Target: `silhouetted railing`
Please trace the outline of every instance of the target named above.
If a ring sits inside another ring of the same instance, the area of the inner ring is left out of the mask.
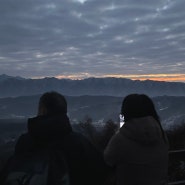
[[[178,159],[180,161],[185,161],[185,149],[181,150],[174,150],[169,152],[169,160],[172,161],[176,159]],[[181,180],[174,182],[169,182],[168,185],[185,185],[185,175],[183,180]]]
[[[175,155],[175,157],[179,157],[180,158],[185,159],[185,149],[181,149],[183,150],[177,150],[169,151],[169,155],[171,158],[171,155]]]
[[[184,181],[180,181],[168,183],[168,185],[185,185],[185,179]]]

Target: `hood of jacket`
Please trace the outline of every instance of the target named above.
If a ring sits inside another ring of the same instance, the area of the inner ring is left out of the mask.
[[[158,122],[152,117],[150,116],[146,117],[137,118],[127,121],[120,129],[120,133],[127,137],[128,138],[133,140],[143,145],[155,145],[159,143],[163,140],[163,134]]]
[[[54,141],[56,141],[71,133],[72,129],[69,119],[67,116],[68,115],[61,115],[53,116],[49,115],[45,115],[43,116],[39,116],[32,118],[28,119],[28,132],[32,139],[37,142],[40,143],[46,143]]]

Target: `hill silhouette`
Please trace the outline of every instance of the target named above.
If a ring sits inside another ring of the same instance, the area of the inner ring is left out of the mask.
[[[17,96],[25,96],[30,95],[41,94],[47,91],[55,90],[63,94],[66,94],[72,96],[79,96],[86,95],[99,96],[101,95],[122,97],[131,93],[142,93],[146,94],[150,96],[161,96],[165,95],[172,96],[184,96],[185,92],[185,83],[175,82],[163,82],[146,80],[146,81],[133,80],[121,78],[91,78],[80,80],[60,79],[54,78],[32,79],[25,79],[21,77],[12,77],[4,74],[0,76],[0,97]]]

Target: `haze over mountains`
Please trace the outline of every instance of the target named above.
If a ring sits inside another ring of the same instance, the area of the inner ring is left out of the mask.
[[[57,91],[65,95],[68,102],[68,110],[70,118],[75,122],[82,120],[87,116],[91,117],[95,121],[104,121],[111,119],[115,121],[119,121],[119,117],[120,107],[124,96],[125,96],[131,93],[144,93],[152,97],[158,112],[164,125],[172,125],[175,123],[180,124],[181,122],[185,122],[185,83],[164,82],[148,81],[135,81],[127,79],[115,78],[92,78],[81,80],[58,79],[54,78],[34,79],[27,79],[20,77],[13,77],[5,75],[0,75],[0,119],[15,119],[22,118],[22,119],[34,116],[37,114],[37,108],[40,95],[47,91]]]
[[[75,96],[88,95],[102,95],[122,97],[128,94],[133,93],[144,93],[150,96],[161,96],[165,95],[172,96],[185,96],[185,83],[177,82],[163,82],[146,80],[146,81],[133,80],[120,78],[91,78],[80,80],[60,79],[54,78],[32,79],[27,79],[20,77],[12,77],[4,74],[0,76],[0,97],[11,97],[32,95],[41,94],[45,92],[54,90],[59,92],[65,95]]]

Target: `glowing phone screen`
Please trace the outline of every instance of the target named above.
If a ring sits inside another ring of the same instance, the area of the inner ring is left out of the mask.
[[[123,126],[124,122],[124,116],[120,114],[119,118],[120,116],[120,128]]]

